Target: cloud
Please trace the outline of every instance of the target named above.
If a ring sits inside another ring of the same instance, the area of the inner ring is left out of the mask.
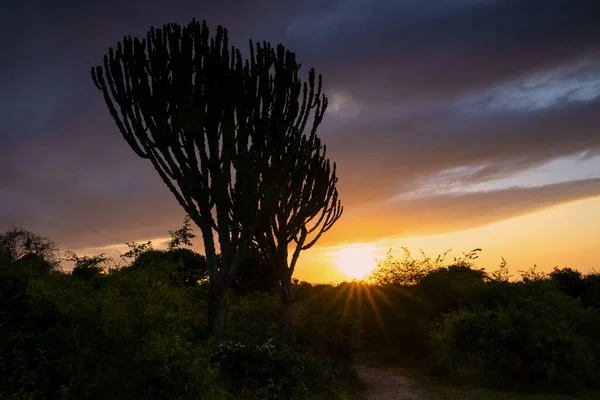
[[[598,42],[600,3],[593,0],[548,0],[542,5],[536,0],[406,1],[233,1],[132,1],[125,4],[113,0],[89,5],[73,1],[15,3],[5,10],[6,22],[0,29],[0,50],[13,60],[0,66],[0,82],[4,95],[0,101],[0,220],[3,226],[18,225],[38,230],[70,248],[94,247],[151,237],[161,237],[179,223],[183,212],[148,162],[137,158],[120,136],[89,76],[89,66],[99,63],[106,50],[125,34],[142,35],[147,27],[171,21],[186,23],[192,16],[228,26],[234,44],[246,48],[248,38],[282,42],[297,53],[305,71],[312,65],[322,73],[331,104],[321,130],[330,157],[338,163],[341,195],[347,212],[326,240],[368,239],[405,232],[434,231],[484,224],[586,196],[597,196],[597,182],[577,174],[578,164],[571,163],[544,175],[544,186],[510,188],[497,182],[513,182],[558,159],[583,154],[592,158],[600,148],[600,46]],[[424,193],[441,176],[454,193],[429,192],[417,201],[395,201],[411,193]]]
[[[404,199],[384,204],[379,204],[368,207],[346,209],[343,216],[321,241],[322,245],[333,244],[341,242],[362,242],[390,236],[415,236],[448,232],[488,225],[501,220],[542,210],[555,205],[588,198],[600,196],[600,177],[527,188],[519,187],[483,192],[434,195],[417,199]]]

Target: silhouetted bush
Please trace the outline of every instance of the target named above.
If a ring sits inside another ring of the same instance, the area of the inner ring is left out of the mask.
[[[226,338],[234,342],[239,342],[248,345],[259,345],[274,337],[279,337],[282,331],[281,308],[279,298],[273,294],[256,292],[251,294],[239,295],[233,292],[229,292],[226,297],[226,324],[229,328],[225,332]]]
[[[469,266],[463,265],[451,265],[431,272],[424,276],[419,283],[414,289],[414,295],[421,299],[427,304],[426,308],[433,318],[439,317],[443,314],[460,308],[471,303],[472,299],[476,298],[482,291],[486,289],[485,279],[486,275],[484,271],[474,269]]]
[[[334,370],[327,360],[308,353],[295,351],[279,341],[271,339],[259,345],[247,345],[237,342],[223,341],[218,344],[213,353],[212,360],[218,363],[226,378],[226,384],[236,398],[251,399],[310,399],[320,392],[324,393],[335,390],[334,386],[337,381]]]
[[[599,362],[600,352],[595,338],[600,332],[600,318],[597,313],[583,309],[576,301],[546,286],[547,290],[538,292],[535,296],[518,296],[506,305],[499,304],[492,309],[479,306],[460,309],[448,315],[432,334],[433,361],[435,368],[456,382],[511,388],[574,391],[600,383]]]
[[[367,287],[355,301],[357,305],[349,309],[362,329],[360,350],[375,352],[388,361],[435,366],[434,370],[457,382],[499,387],[547,391],[557,390],[571,391],[600,385],[599,367],[600,353],[596,338],[600,336],[600,318],[594,308],[600,304],[600,281],[596,274],[583,278],[579,272],[568,268],[556,269],[550,274],[541,273],[534,267],[521,272],[521,281],[512,281],[506,261],[502,260],[499,270],[489,274],[476,268],[468,255],[446,267],[437,262],[415,261],[405,254],[402,263],[384,265],[384,276],[402,276],[404,284],[388,283]],[[424,255],[422,260],[431,260]],[[383,276],[375,272],[374,277]]]
[[[141,252],[134,260],[129,268],[136,269],[151,269],[155,275],[155,279],[162,279],[176,286],[185,287],[197,286],[199,282],[207,277],[207,267],[206,258],[202,255],[188,249],[182,248],[178,248],[165,251],[152,249]]]
[[[584,307],[592,307],[600,311],[600,274],[594,273],[596,274],[591,274],[585,277],[584,282],[585,288],[585,292],[581,300]]]
[[[561,291],[572,298],[579,298],[584,295],[586,288],[584,280],[581,272],[568,268],[564,268],[560,269],[556,267],[549,275],[550,279],[554,282]]]
[[[43,256],[33,253],[28,253],[18,259],[12,261],[12,265],[17,268],[19,268],[30,277],[46,275],[55,270],[55,264],[46,260]]]
[[[298,303],[296,307],[297,335],[298,343],[313,353],[318,354],[348,365],[352,365],[356,355],[359,343],[359,331],[354,318],[349,315],[345,315],[338,310],[325,308],[313,308],[317,304]],[[327,303],[319,303],[324,307]]]
[[[225,398],[225,390],[219,383],[218,371],[209,364],[207,346],[198,341],[196,332],[202,330],[197,321],[197,301],[188,291],[167,285],[148,285],[144,274],[114,272],[103,278],[105,284],[98,290],[88,282],[70,279],[68,275],[59,273],[36,279],[20,279],[18,268],[2,268],[2,294],[12,291],[21,294],[2,306],[0,358],[6,372],[0,390],[0,398],[9,397],[17,393],[23,398],[110,398],[119,399],[142,398]],[[7,280],[12,287],[6,288]]]
[[[58,264],[57,255],[57,249],[53,241],[38,234],[25,229],[14,227],[0,234],[0,258],[12,261],[18,260],[24,257],[34,256],[39,259],[43,259],[54,267]]]
[[[236,275],[232,282],[231,287],[237,294],[244,295],[258,292],[265,293],[276,293],[279,286],[278,278],[275,270],[266,262],[262,258],[259,253],[255,250],[246,255],[243,259]]]
[[[176,398],[183,399],[254,399],[289,393],[293,399],[346,399],[344,387],[357,376],[349,357],[335,361],[329,354],[335,355],[327,341],[344,343],[347,339],[327,336],[338,322],[331,320],[327,329],[310,337],[307,343],[294,350],[279,344],[275,353],[261,352],[260,345],[268,341],[279,342],[281,336],[280,301],[276,294],[258,292],[242,296],[230,292],[227,298],[229,343],[245,342],[246,350],[233,352],[233,360],[245,360],[246,364],[228,363],[231,358],[215,356],[211,362],[212,345],[206,336],[206,308],[208,285],[203,283],[187,288],[178,277],[172,255],[156,252],[139,258],[133,267],[105,271],[90,279],[50,270],[38,259],[21,258],[16,262],[5,261],[0,267],[0,398],[37,399],[69,398],[86,399]],[[301,326],[305,333],[314,328]],[[321,316],[324,325],[329,322]]]

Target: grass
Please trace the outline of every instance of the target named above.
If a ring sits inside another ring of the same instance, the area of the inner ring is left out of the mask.
[[[422,400],[578,400],[587,399],[591,400],[600,398],[600,393],[589,393],[585,395],[577,396],[569,396],[557,394],[538,394],[511,392],[494,389],[452,385],[434,378],[425,374],[421,369],[415,368],[392,368],[393,372],[399,374],[415,379],[418,383],[424,395]]]
[[[595,400],[600,399],[600,391],[596,391],[574,396],[547,393],[539,394],[512,392],[494,389],[466,386],[453,385],[431,376],[426,373],[423,368],[416,366],[414,361],[394,357],[394,355],[378,353],[366,353],[360,355],[357,360],[359,364],[386,369],[396,374],[408,377],[416,381],[422,393],[422,400]]]

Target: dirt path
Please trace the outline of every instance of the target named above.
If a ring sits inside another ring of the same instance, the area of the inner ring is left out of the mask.
[[[358,366],[358,372],[366,386],[364,393],[365,397],[369,400],[422,400],[421,394],[415,381],[407,377],[395,374],[385,368],[381,368],[365,366]]]

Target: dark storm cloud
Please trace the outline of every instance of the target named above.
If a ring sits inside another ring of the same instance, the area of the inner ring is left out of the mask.
[[[512,190],[452,199],[436,196],[416,202],[398,202],[376,207],[398,194],[417,189],[424,180],[444,170],[471,166],[479,168],[455,177],[457,183],[465,184],[510,176],[562,156],[588,151],[595,155],[600,147],[598,132],[600,111],[593,94],[581,101],[565,101],[544,109],[488,110],[490,104],[515,103],[511,95],[536,99],[557,95],[518,80],[533,75],[590,59],[591,78],[582,72],[572,73],[564,86],[580,78],[579,93],[593,83],[600,49],[600,3],[594,0],[502,1],[498,0],[438,1],[249,1],[108,1],[100,2],[59,2],[25,1],[4,7],[0,27],[0,52],[10,55],[0,68],[0,226],[19,225],[42,231],[67,247],[99,246],[143,237],[162,236],[180,220],[182,212],[149,164],[132,153],[117,131],[89,77],[89,67],[100,62],[104,52],[125,34],[143,35],[147,27],[173,21],[186,23],[192,16],[229,27],[233,43],[245,49],[247,38],[283,43],[296,52],[304,67],[315,66],[323,75],[332,106],[322,131],[332,158],[339,163],[340,185],[347,212],[345,226],[362,218],[362,226],[372,223],[372,235],[395,234],[393,224],[382,224],[384,209],[391,222],[420,215],[422,227],[428,226],[431,207],[459,217],[467,207],[475,212],[470,219],[446,218],[447,224],[457,220],[478,224],[528,212],[544,205],[597,194],[597,185],[575,183],[571,192],[550,187],[529,193],[545,197],[543,202],[526,200],[522,193]],[[481,205],[496,201],[505,205],[495,212]],[[464,103],[478,110],[467,113]],[[511,93],[502,85],[512,83]],[[562,82],[561,74],[551,82]]]
[[[376,2],[348,1],[328,12],[316,11],[298,19],[288,30],[290,40],[298,39],[298,53],[303,52],[326,72],[329,84],[346,87],[369,104],[407,99],[431,100],[432,96],[447,96],[463,91],[479,89],[589,53],[596,53],[600,47],[598,39],[600,27],[597,23],[600,12],[600,3],[592,1],[539,1],[516,0],[512,1],[400,1]]]

